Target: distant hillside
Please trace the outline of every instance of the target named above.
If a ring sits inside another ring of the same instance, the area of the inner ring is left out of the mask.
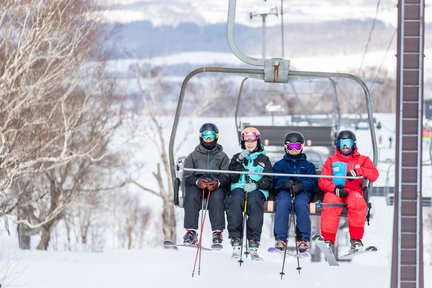
[[[201,26],[191,23],[181,24],[175,27],[171,26],[154,27],[150,22],[141,21],[122,25],[115,40],[116,45],[122,49],[115,56],[116,58],[143,57],[150,57],[167,55],[179,52],[194,51],[230,52],[226,37],[226,24],[220,24]],[[371,26],[372,20],[346,20],[342,21],[324,22],[319,24],[307,23],[285,25],[285,55],[294,56],[308,56],[322,54],[332,54],[337,53],[350,54],[364,51]],[[238,45],[245,53],[261,55],[261,29],[238,25],[235,28],[235,38]],[[386,49],[393,33],[396,29],[381,22],[377,22],[372,36],[372,40],[369,47],[369,51],[380,49]],[[280,27],[268,27],[267,32],[267,56],[277,57],[281,55],[281,36]],[[396,47],[396,40],[393,40],[393,47]]]

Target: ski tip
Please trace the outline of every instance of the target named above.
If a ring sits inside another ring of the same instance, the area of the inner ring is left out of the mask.
[[[377,251],[378,250],[377,247],[373,246],[369,246],[364,250],[369,251],[373,252],[371,251]]]
[[[165,240],[164,239],[163,244],[166,245],[174,244],[174,242],[170,240]]]
[[[323,241],[324,239],[321,235],[317,234],[315,235],[313,235],[312,240],[315,241]]]

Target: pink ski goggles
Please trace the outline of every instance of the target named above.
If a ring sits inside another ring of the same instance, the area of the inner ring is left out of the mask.
[[[300,143],[286,143],[285,146],[286,149],[292,151],[290,150],[294,150],[301,151],[303,147],[304,146]]]
[[[260,137],[260,135],[254,132],[245,132],[241,134],[241,140],[244,141],[255,141],[259,139]]]

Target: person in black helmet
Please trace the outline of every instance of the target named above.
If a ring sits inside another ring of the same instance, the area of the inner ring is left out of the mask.
[[[296,231],[298,231],[297,240],[297,247],[299,252],[306,252],[310,246],[311,228],[309,205],[310,200],[317,187],[317,178],[289,176],[274,176],[274,186],[277,192],[275,204],[275,220],[274,224],[275,244],[276,248],[283,251],[286,247],[286,243],[288,235],[289,220],[291,209],[295,211],[297,224]],[[303,151],[305,140],[304,136],[299,132],[294,131],[286,134],[284,141],[285,154],[282,159],[277,162],[273,165],[273,172],[275,173],[316,175],[316,169],[314,164],[309,161]],[[294,197],[294,207],[292,207],[291,198]]]
[[[355,177],[362,176],[361,178],[320,178],[318,182],[319,187],[324,193],[323,203],[345,203],[347,207],[348,228],[349,228],[351,247],[350,254],[362,249],[363,245],[362,240],[367,212],[367,205],[364,196],[364,192],[362,188],[363,181],[363,177],[373,182],[378,178],[379,173],[372,161],[366,156],[360,154],[356,145],[356,136],[352,131],[344,130],[338,133],[336,141],[336,150],[335,154],[329,157],[324,164],[321,173],[322,175],[345,176]],[[338,207],[326,208],[322,209],[321,216],[321,233],[330,252],[333,253],[336,236],[338,228],[339,220],[343,207],[339,206]]]
[[[228,175],[215,172],[197,172],[185,171],[184,176],[186,189],[186,193],[184,201],[184,227],[187,231],[183,238],[185,244],[195,245],[198,241],[198,224],[199,212],[202,207],[202,196],[209,198],[208,207],[211,226],[213,232],[213,236],[212,240],[214,244],[221,244],[223,239],[222,234],[225,227],[224,204],[225,189],[229,186],[230,182]],[[199,138],[200,144],[195,147],[194,151],[187,156],[184,163],[184,168],[191,168],[207,170],[228,170],[229,160],[221,145],[217,143],[219,136],[219,131],[216,125],[212,123],[204,123],[199,130]]]

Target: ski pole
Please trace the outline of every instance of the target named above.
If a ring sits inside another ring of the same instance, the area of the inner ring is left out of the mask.
[[[284,255],[282,264],[282,268],[280,273],[281,277],[282,280],[284,275],[285,275],[284,270],[284,268],[286,259],[287,249],[289,237],[289,233],[291,225],[292,224],[291,221],[289,221],[287,237],[286,242],[286,246],[284,248]],[[291,196],[291,209],[290,214],[294,213],[293,212],[293,201]]]
[[[300,269],[301,271],[302,267],[300,267],[300,262],[298,254],[299,252],[297,243],[295,243],[297,260],[297,268],[299,275],[300,273]],[[297,231],[296,216],[293,212],[292,214],[292,222],[295,228],[295,240],[297,240]],[[292,211],[294,211],[295,193],[292,193]]]
[[[245,192],[245,197],[243,213],[242,233],[243,233],[242,239],[242,243],[240,251],[240,258],[238,261],[240,265],[241,266],[243,262],[244,262],[242,258],[243,256],[243,247],[245,242],[245,237],[247,237],[247,204],[248,206],[247,199],[248,199],[247,194],[249,193]],[[247,244],[247,239],[246,241],[246,246]]]
[[[210,192],[211,194],[210,190],[207,201],[205,206],[204,204],[205,200],[205,189],[203,189],[202,192],[202,200],[201,215],[199,240],[198,241],[196,254],[194,264],[192,275],[192,277],[194,277],[195,271],[198,258],[199,258],[198,265],[198,275],[200,275],[201,255],[202,247],[202,243],[201,245],[202,239],[203,229],[205,221],[207,209],[208,207],[208,203],[210,199]]]

